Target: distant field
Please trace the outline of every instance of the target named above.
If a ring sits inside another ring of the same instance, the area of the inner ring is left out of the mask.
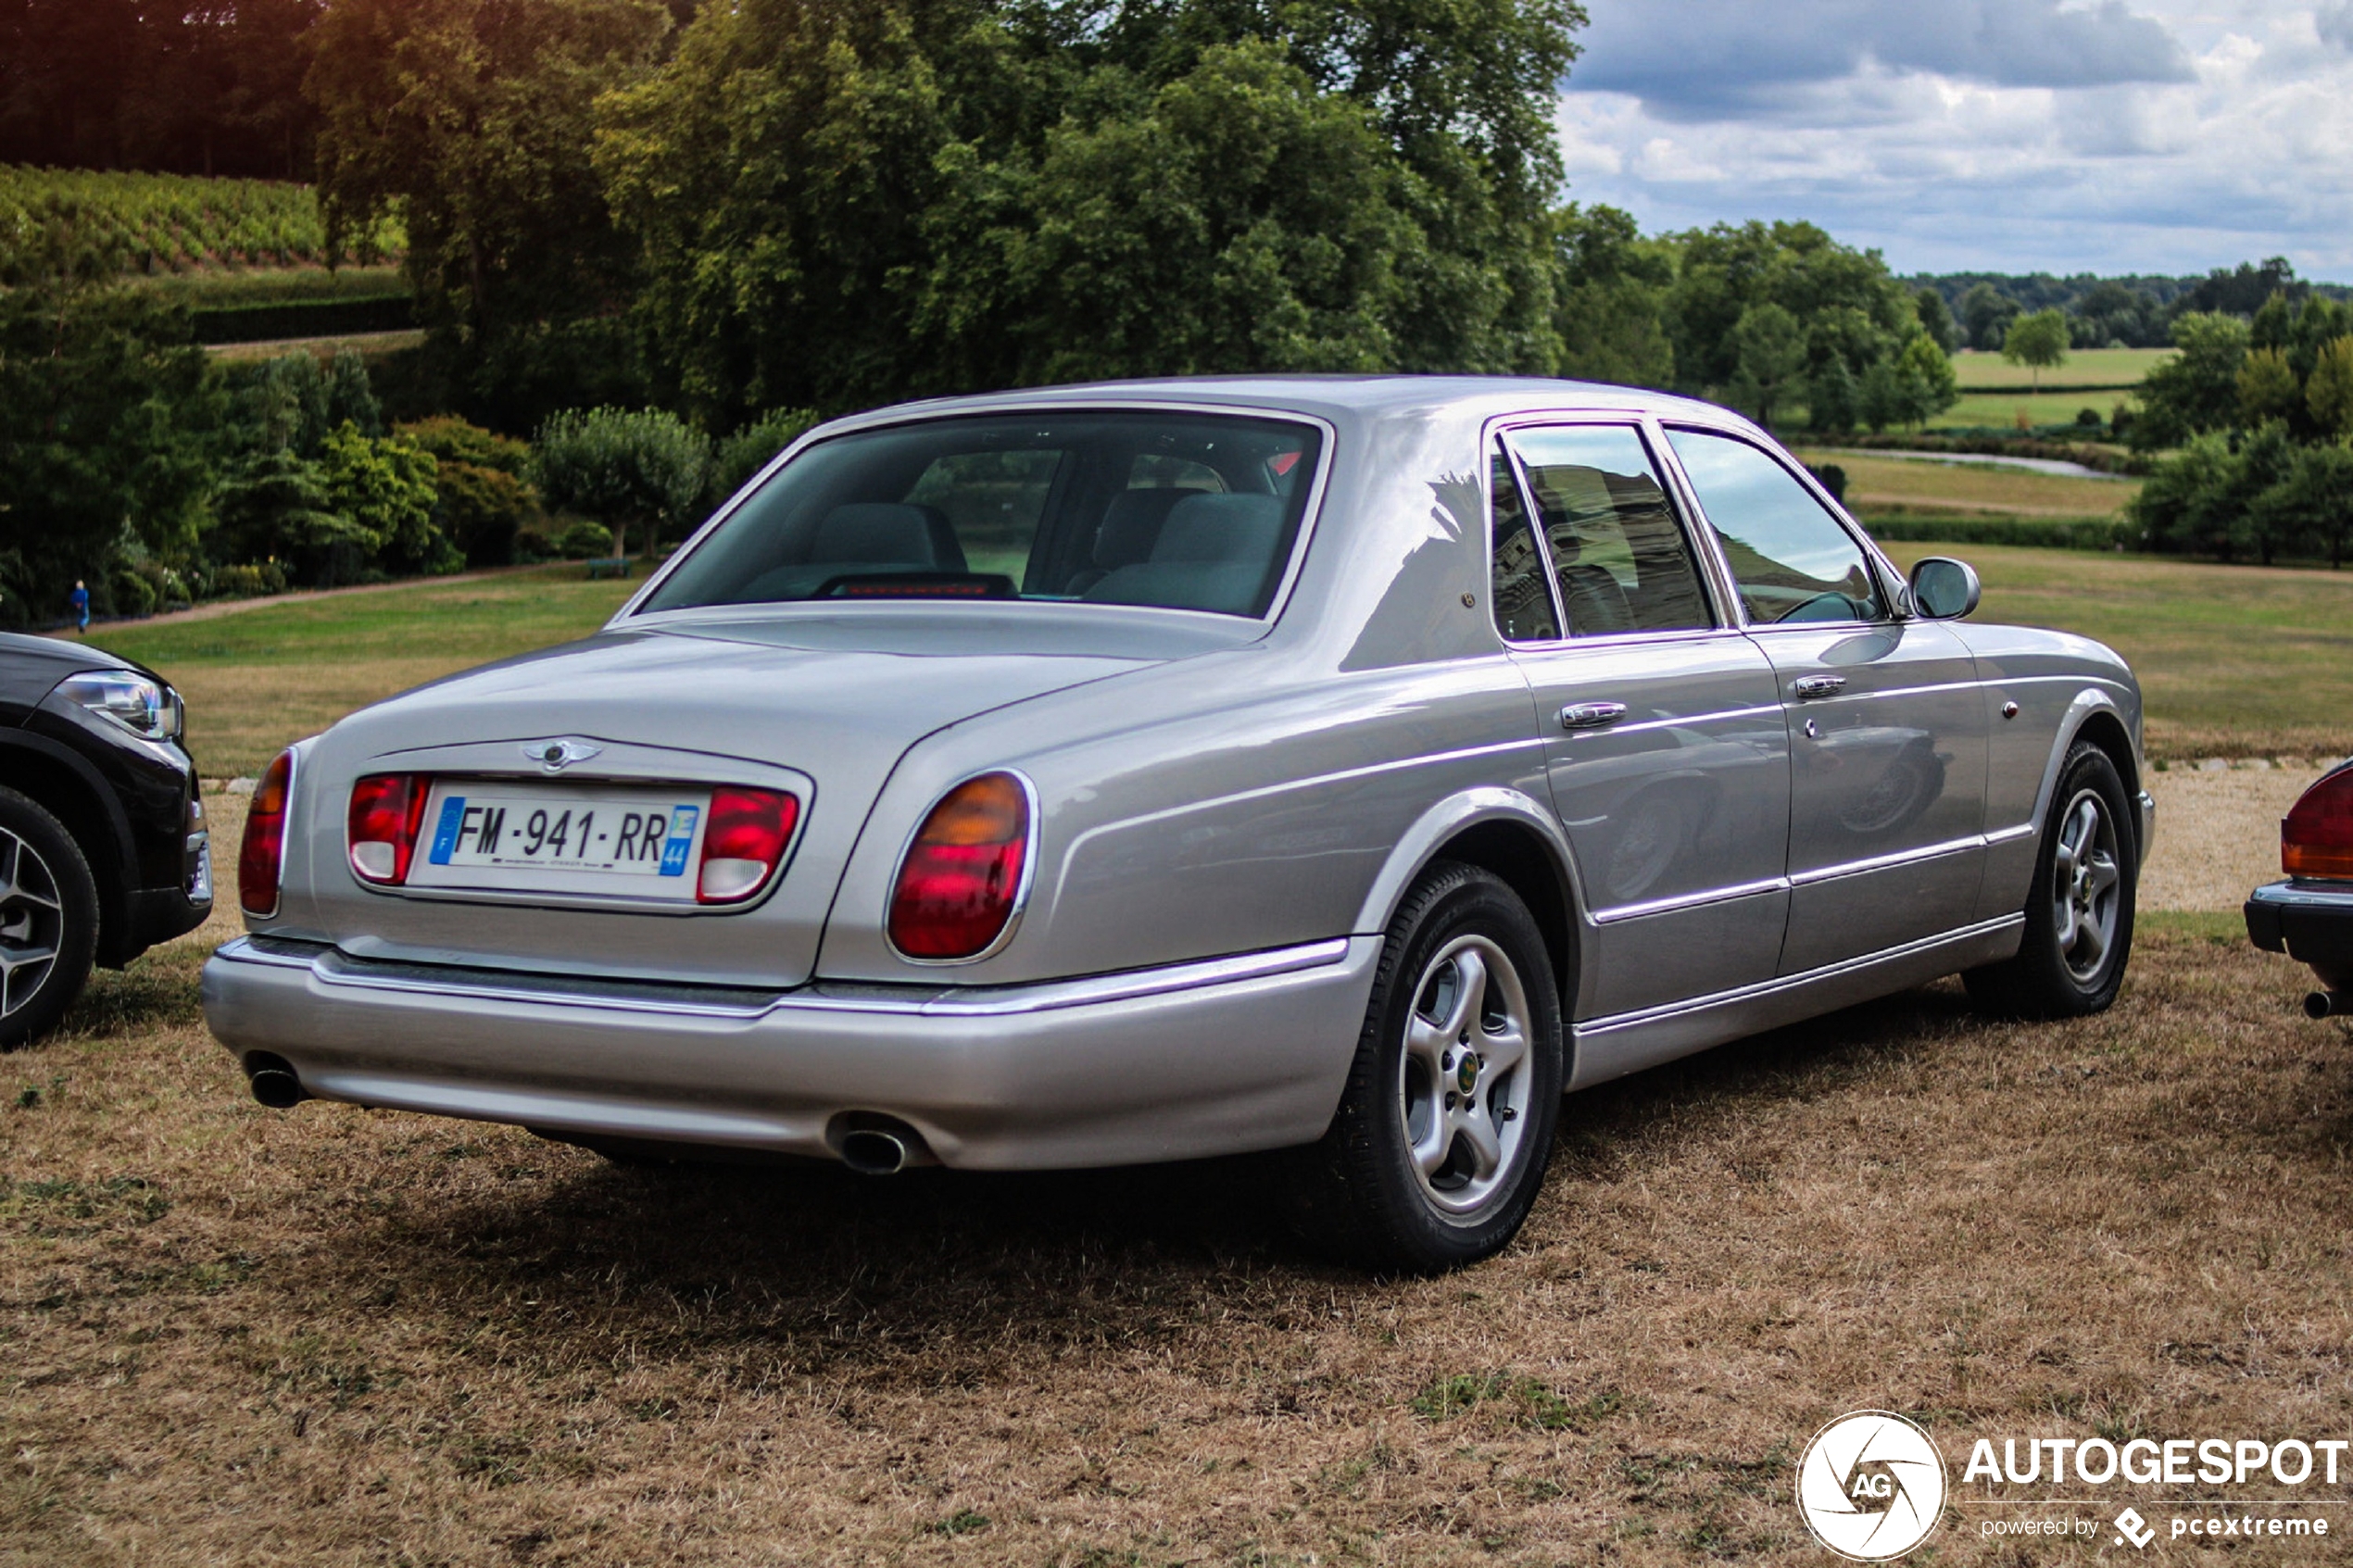
[[[586,634],[602,623],[637,584],[634,582],[585,581],[584,568],[571,563],[460,583],[423,583],[388,590],[263,606],[212,619],[95,627],[89,641],[161,671],[188,698],[191,749],[206,776],[255,775],[287,743],[321,729],[353,709],[453,671]]]
[[[2109,420],[2118,402],[2138,405],[2136,395],[2125,391],[2077,391],[2032,395],[2022,389],[2018,391],[1965,393],[1954,406],[1928,420],[1931,429],[1970,428],[1991,426],[2014,427],[2019,410],[2025,409],[2030,425],[2057,424],[2073,421],[2082,408],[2092,408],[2105,421]]]
[[[123,245],[129,270],[150,274],[234,268],[283,268],[327,263],[326,232],[311,186],[293,183],[128,172],[54,169],[0,164],[0,233],[9,232],[35,205],[49,197],[70,200],[96,220],[96,232]],[[399,224],[388,219],[349,240],[343,259],[371,263],[398,253],[406,240]]]
[[[2090,388],[2120,388],[2137,384],[2155,365],[2174,355],[2171,348],[2071,350],[2063,365],[2041,371],[2041,386],[2047,391]],[[2036,378],[2031,367],[2008,364],[1997,352],[1963,351],[1953,358],[1959,383],[1965,392],[2032,387]]]
[[[228,270],[211,269],[143,278],[138,286],[157,298],[195,310],[220,310],[268,305],[322,304],[409,294],[409,284],[398,264],[385,263],[365,266],[347,263],[332,270],[321,265]]]
[[[2084,552],[1897,542],[1885,548],[1905,566],[1925,555],[1955,554],[1977,568],[1986,586],[1980,619],[2053,627],[2096,638],[2126,657],[2143,684],[2148,709],[2147,739],[2152,756],[2171,759],[2222,756],[2342,756],[2353,751],[2353,573],[2228,566]]]
[[[2119,516],[2141,487],[2138,480],[2078,479],[1981,464],[1945,463],[1805,449],[1797,454],[1808,464],[1833,463],[1847,475],[1846,503],[1859,513],[1878,509],[1900,510],[1912,515],[1933,510],[2032,517],[2087,518]]]

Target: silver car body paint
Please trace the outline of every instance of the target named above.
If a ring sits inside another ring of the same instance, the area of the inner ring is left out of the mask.
[[[918,420],[1028,408],[1271,411],[1320,426],[1327,444],[1284,583],[1264,619],[1086,603],[790,603],[645,612],[658,572],[597,636],[447,679],[360,711],[302,745],[278,911],[207,966],[208,1020],[231,1050],[281,1055],[316,1095],[571,1131],[823,1153],[844,1113],[903,1118],[950,1164],[1045,1167],[1180,1158],[1312,1141],[1331,1115],[1363,1022],[1383,928],[1422,867],[1473,833],[1557,894],[1573,1088],[2014,952],[2048,791],[2070,745],[2102,722],[2138,789],[2140,692],[2123,662],[2100,645],[2052,631],[1945,621],[1748,629],[1680,470],[1666,470],[1723,623],[1717,630],[1505,646],[1490,614],[1488,454],[1504,428],[1604,417],[1658,432],[1662,418],[1777,446],[1736,414],[1667,395],[1551,381],[1376,377],[1217,379],[1059,388],[886,408],[812,430],[761,477],[832,434]],[[345,803],[356,776],[395,770],[546,779],[520,747],[558,738],[581,744],[561,779],[767,784],[803,800],[788,863],[764,897],[724,910],[364,887],[345,867]],[[1013,769],[1036,792],[1035,869],[1018,931],[975,963],[918,965],[895,953],[884,930],[899,855],[944,790],[990,769]],[[1848,682],[1810,737],[1789,693],[1795,678],[1834,665]],[[1554,716],[1586,698],[1628,703],[1629,721],[1603,733],[1564,734]],[[1657,870],[1617,853],[1633,816],[1680,837]],[[1898,765],[1914,769],[1919,799],[1869,787]],[[1891,595],[1902,576],[1864,541]]]

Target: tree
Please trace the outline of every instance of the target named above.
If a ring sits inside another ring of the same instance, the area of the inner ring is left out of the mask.
[[[2284,351],[2272,347],[2255,349],[2245,357],[2235,379],[2239,412],[2246,424],[2256,425],[2269,420],[2283,420],[2292,412],[2302,412],[2306,396]]]
[[[2007,362],[2032,366],[2034,390],[2039,391],[2039,370],[2064,364],[2070,341],[2067,318],[2062,310],[2053,307],[2020,317],[2009,323],[2002,339],[2002,354]]]
[[[1582,14],[1564,0],[1457,0],[1437,6],[1384,0],[1304,0],[1277,8],[1231,0],[1103,6],[917,0],[858,6],[746,0],[700,9],[666,67],[603,105],[597,155],[618,220],[646,257],[645,320],[686,404],[719,425],[775,405],[837,410],[910,395],[1071,375],[1222,370],[1392,368],[1550,371],[1558,363],[1551,201],[1559,175],[1549,117]]]
[[[549,508],[579,512],[614,530],[614,554],[626,555],[630,528],[643,529],[648,549],[665,534],[681,535],[699,518],[711,447],[707,439],[665,410],[600,408],[558,413],[542,427],[533,443],[530,474]]]
[[[320,193],[333,247],[387,211],[398,210],[409,242],[405,265],[417,295],[419,313],[475,406],[509,417],[628,380],[632,362],[616,320],[629,295],[630,248],[613,230],[591,156],[593,102],[650,68],[670,16],[646,0],[336,0],[314,30],[315,56],[305,87],[320,109]]]
[[[2249,347],[2248,323],[2222,314],[2191,313],[2177,318],[2171,332],[2178,353],[2151,370],[2143,382],[2141,416],[2133,422],[2130,441],[2136,450],[2153,450],[2179,445],[2196,433],[2231,428],[2239,419],[2238,375]]]
[[[1949,355],[1959,346],[1959,330],[1942,293],[1933,287],[1922,287],[1915,293],[1916,311],[1919,324],[1941,352]]]
[[[2315,366],[2305,385],[2309,413],[2320,428],[2339,438],[2353,433],[2353,335],[2332,338],[2317,353]]]
[[[1744,309],[1735,328],[1739,357],[1735,383],[1741,400],[1755,409],[1759,422],[1771,429],[1775,401],[1797,383],[1806,366],[1806,343],[1796,317],[1780,305],[1767,302]]]
[[[2257,533],[2299,547],[2326,552],[2333,569],[2341,568],[2353,538],[2353,451],[2341,441],[2297,448],[2285,473],[2256,495],[2250,506]]]
[[[1971,286],[1962,298],[1960,312],[1969,345],[1980,350],[1999,350],[2009,323],[2020,311],[2018,304],[1986,282],[1981,282]]]
[[[403,437],[370,437],[346,420],[326,437],[320,460],[321,475],[329,508],[350,521],[374,558],[396,571],[452,572],[463,565],[463,557],[435,524],[435,459],[417,444]]]
[[[1671,246],[1642,238],[1633,217],[1622,209],[1599,205],[1587,208],[1572,204],[1554,215],[1554,244],[1560,279],[1553,325],[1562,348],[1555,373],[1566,377],[1665,389],[1675,385],[1674,346],[1665,312],[1676,269]]]

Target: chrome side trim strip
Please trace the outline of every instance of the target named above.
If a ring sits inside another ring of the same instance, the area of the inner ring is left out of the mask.
[[[773,992],[746,987],[686,985],[555,976],[509,976],[505,972],[350,958],[329,944],[241,936],[222,945],[214,957],[228,961],[308,971],[321,985],[345,988],[443,996],[515,1005],[586,1008],[724,1022],[745,1022],[799,1011],[879,1013],[910,1017],[986,1017],[1013,1015],[1134,1000],[1200,988],[1265,979],[1341,964],[1359,942],[1377,947],[1380,937],[1335,938],[1282,948],[1070,980],[988,987],[877,985],[829,987],[820,983],[795,991]]]
[[[1574,1034],[1579,1042],[1771,997],[1950,945],[1957,945],[2024,925],[2022,911],[1985,921],[1798,973],[1644,1010],[1586,1021],[1574,1024]]]
[[[2036,823],[2031,822],[1990,833],[1985,835],[1985,842],[1988,847],[2020,839],[2033,836],[2037,831]]]
[[[1810,870],[1793,874],[1790,879],[1793,886],[1804,886],[1967,851],[1982,851],[1989,841],[1980,833],[1928,846]]]
[[[1793,884],[1787,876],[1757,880],[1726,887],[1707,889],[1695,894],[1675,896],[1599,910],[1592,916],[1596,924],[1608,924],[1631,919],[1737,900],[1760,894],[1788,891]]]

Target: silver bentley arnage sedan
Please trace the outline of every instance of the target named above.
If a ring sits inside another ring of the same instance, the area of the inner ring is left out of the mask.
[[[1614,387],[1540,381],[1381,377],[1185,380],[1048,389],[889,408],[812,430],[713,517],[595,636],[424,686],[355,714],[280,757],[254,797],[238,877],[248,929],[205,969],[207,1017],[270,1105],[320,1098],[507,1123],[623,1158],[750,1150],[837,1160],[862,1171],[1082,1167],[1289,1148],[1294,1215],[1310,1235],[1382,1270],[1443,1270],[1506,1244],[1540,1189],[1563,1092],[1950,973],[2008,1014],[2083,1014],[2118,994],[2149,826],[2135,678],[2106,646],[2050,631],[1966,623],[1979,588],[1968,566],[1931,558],[1904,578],[1808,474],[1755,427],[1718,407]]]

